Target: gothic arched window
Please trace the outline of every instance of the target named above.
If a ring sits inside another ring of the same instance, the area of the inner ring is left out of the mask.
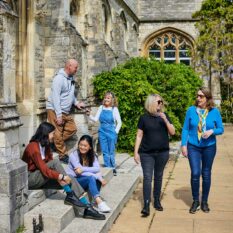
[[[103,0],[102,9],[102,13],[103,29],[105,39],[108,44],[111,44],[111,28],[112,30],[111,25],[112,27],[111,22],[112,24],[111,19],[111,9],[109,4],[107,0]]]
[[[124,45],[124,49],[127,50],[127,38],[128,40],[127,35],[128,37],[127,30],[128,27],[126,17],[124,11],[122,10],[120,14],[120,16],[123,26],[123,37]]]
[[[192,51],[192,43],[186,38],[180,34],[175,32],[165,32],[155,36],[151,41],[150,39],[148,50],[149,55],[155,56],[155,58],[159,60],[163,60],[167,63],[183,63],[187,65],[190,65],[191,61],[190,51]]]
[[[80,8],[79,3],[77,0],[71,0],[70,5],[70,15],[72,24],[77,28],[78,24],[78,20],[79,12],[80,9],[78,8]]]

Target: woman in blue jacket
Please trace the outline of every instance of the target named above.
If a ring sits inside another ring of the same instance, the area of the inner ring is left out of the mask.
[[[191,186],[192,190],[193,202],[189,212],[193,214],[200,208],[199,194],[200,180],[200,175],[202,175],[202,189],[201,208],[203,212],[208,213],[210,210],[208,206],[208,199],[211,183],[211,172],[212,166],[216,153],[216,135],[223,134],[224,130],[220,113],[218,109],[214,107],[212,95],[209,90],[204,88],[200,88],[197,93],[196,101],[194,106],[192,106],[187,110],[182,132],[182,152],[183,156],[188,157],[189,162],[191,170]]]

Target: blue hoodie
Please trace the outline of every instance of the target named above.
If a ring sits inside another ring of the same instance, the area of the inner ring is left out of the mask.
[[[53,79],[52,85],[51,92],[48,98],[48,100],[46,104],[46,109],[50,109],[55,111],[57,117],[58,117],[62,116],[62,112],[63,113],[69,114],[71,108],[74,103],[75,106],[78,102],[75,97],[74,93],[75,89],[75,85],[72,84],[73,78],[73,76],[69,77],[65,72],[64,69],[60,69],[56,74],[54,78]]]
[[[192,106],[187,110],[182,132],[182,139],[181,146],[186,146],[188,142],[189,143],[195,146],[202,147],[206,147],[212,145],[216,143],[216,135],[221,135],[224,131],[222,120],[219,110],[216,108],[212,108],[209,112],[206,119],[206,130],[208,130],[212,129],[213,133],[210,137],[206,139],[202,138],[200,139],[202,140],[198,141],[198,135],[197,133],[198,129],[199,117],[196,110],[196,106]]]

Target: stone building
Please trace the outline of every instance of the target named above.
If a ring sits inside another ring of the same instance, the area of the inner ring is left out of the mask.
[[[76,58],[79,62],[79,69],[76,79],[76,88],[78,92],[78,98],[93,104],[93,88],[91,84],[92,77],[102,71],[111,69],[118,64],[131,57],[152,54],[159,59],[163,59],[167,62],[183,62],[190,65],[191,60],[187,52],[194,47],[196,34],[197,35],[191,14],[201,7],[201,0],[0,0],[0,81],[1,85],[0,94],[0,219],[0,232],[15,232],[17,228],[22,222],[22,216],[27,210],[27,170],[25,164],[21,162],[20,155],[39,123],[46,119],[45,101],[49,93],[53,76],[57,69],[64,66],[66,58]],[[79,134],[90,131],[83,113],[78,112],[73,115],[78,124],[78,130]],[[219,98],[219,86],[215,85],[215,97]]]

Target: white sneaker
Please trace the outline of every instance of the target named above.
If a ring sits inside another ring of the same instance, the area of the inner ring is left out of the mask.
[[[103,201],[99,204],[98,205],[98,211],[101,212],[106,213],[111,211],[110,207],[107,206],[109,205],[105,204],[107,203]]]

